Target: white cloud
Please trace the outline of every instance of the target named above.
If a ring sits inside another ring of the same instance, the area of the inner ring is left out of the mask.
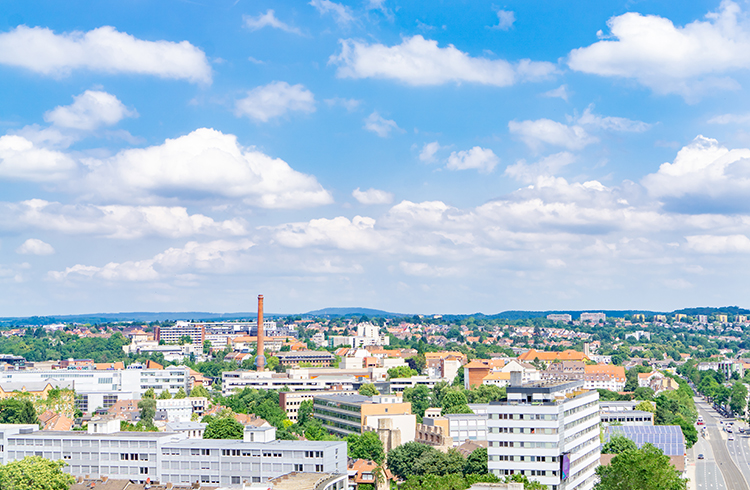
[[[61,152],[38,147],[30,140],[18,135],[5,135],[0,138],[0,178],[15,180],[25,180],[37,182],[46,182],[57,181],[68,177],[76,170],[76,162],[69,156]]]
[[[538,162],[531,164],[527,164],[525,160],[520,160],[514,164],[507,167],[505,171],[505,175],[525,183],[532,183],[537,181],[541,177],[555,175],[564,167],[575,161],[575,156],[568,152],[561,152],[542,158]]]
[[[576,125],[570,126],[547,119],[538,119],[540,120],[512,121],[508,123],[510,133],[516,135],[534,151],[539,151],[546,144],[563,147],[572,150],[579,150],[599,140],[596,137],[589,135],[583,127]]]
[[[274,228],[274,239],[284,246],[295,248],[303,248],[316,246],[331,247],[347,250],[375,250],[380,249],[390,243],[389,239],[382,234],[374,230],[375,220],[368,217],[356,216],[351,220],[345,217],[338,217],[331,219],[314,219],[308,222],[298,223],[292,223]]]
[[[393,201],[394,195],[389,192],[372,188],[365,191],[361,191],[360,188],[356,188],[352,193],[353,196],[359,203],[367,205],[382,204],[389,204]]]
[[[739,6],[732,1],[723,0],[718,12],[706,14],[706,20],[698,20],[681,27],[676,26],[668,19],[653,15],[643,15],[631,12],[609,19],[608,24],[612,35],[589,46],[570,51],[568,63],[572,70],[604,76],[631,78],[661,94],[676,93],[692,100],[708,90],[737,88],[737,82],[722,75],[735,70],[750,68],[750,34]]]
[[[750,191],[750,149],[736,149],[730,150],[719,144],[717,140],[698,136],[691,143],[680,150],[672,163],[663,163],[659,168],[658,172],[648,175],[641,180],[650,195],[667,202],[678,209],[692,213],[710,210],[728,212],[750,209],[750,205],[747,201],[747,196]]]
[[[455,152],[452,152],[447,161],[446,168],[450,170],[460,170],[475,169],[482,173],[491,173],[500,160],[491,149],[482,148],[476,145],[473,149]]]
[[[212,77],[211,68],[203,51],[188,42],[146,41],[118,31],[114,27],[106,26],[86,32],[75,31],[70,33],[56,34],[48,28],[35,27],[31,28],[21,25],[8,32],[0,33],[0,64],[21,67],[40,74],[58,77],[68,76],[75,69],[86,69],[97,72],[112,73],[127,73],[151,75],[172,79],[183,79],[196,83],[210,83]]]
[[[16,249],[16,253],[20,254],[35,255],[50,255],[55,253],[54,248],[49,244],[41,240],[37,239],[29,238],[21,245]]]
[[[688,248],[701,253],[710,254],[743,253],[750,253],[750,239],[744,235],[717,236],[705,235],[686,236]]]
[[[706,121],[710,124],[744,124],[750,122],[750,114],[725,114],[723,115],[716,116]]]
[[[329,14],[330,13],[338,24],[345,26],[353,22],[355,19],[350,8],[344,5],[333,2],[329,0],[313,0],[308,4],[316,8],[321,15]]]
[[[325,99],[324,102],[330,107],[338,105],[344,107],[348,112],[352,112],[359,108],[362,102],[361,100],[353,99],[349,99],[336,97],[329,99]]]
[[[443,277],[456,276],[458,272],[457,268],[453,267],[441,267],[422,262],[413,262],[401,261],[399,265],[402,271],[406,274],[411,276],[428,277]]]
[[[137,117],[137,111],[128,108],[115,96],[103,91],[86,90],[83,94],[74,97],[74,103],[67,106],[59,106],[44,114],[45,121],[58,127],[77,130],[92,131],[102,126],[111,126],[117,123],[125,117]]]
[[[253,31],[268,27],[279,29],[286,32],[300,35],[302,34],[300,30],[285,23],[276,18],[274,10],[268,9],[265,14],[260,14],[256,17],[245,15],[243,17],[244,25],[248,28]]]
[[[220,273],[229,274],[237,271],[242,262],[243,255],[255,245],[251,240],[240,240],[235,242],[223,240],[217,240],[208,243],[189,242],[182,248],[171,248],[147,260],[121,262],[123,263],[112,262],[100,267],[78,264],[61,271],[50,271],[47,276],[53,280],[60,281],[76,278],[85,278],[109,281],[152,281],[167,278],[186,271],[196,271],[206,273]]]
[[[376,111],[373,111],[364,121],[365,123],[364,128],[369,131],[376,133],[380,137],[388,137],[393,130],[402,131],[394,120],[388,120],[384,118]]]
[[[498,24],[491,27],[493,29],[502,30],[506,30],[510,29],[515,21],[515,15],[513,11],[497,10]]]
[[[0,203],[0,227],[7,229],[31,228],[73,235],[97,235],[111,238],[134,239],[152,235],[176,238],[198,235],[221,236],[232,236],[247,235],[248,231],[245,221],[237,218],[218,222],[207,216],[200,214],[188,214],[187,209],[182,207],[109,205],[103,206],[77,204],[69,205],[37,199],[14,203]]]
[[[567,102],[568,102],[571,92],[570,93],[567,86],[568,85],[564,84],[559,87],[546,92],[541,95],[552,98],[560,98]]]
[[[216,197],[242,199],[245,203],[267,208],[297,208],[332,203],[332,195],[318,183],[315,177],[297,172],[281,159],[275,159],[257,150],[240,146],[235,136],[204,127],[181,137],[167,140],[161,145],[138,149],[126,149],[107,159],[86,161],[91,170],[84,183],[84,189],[98,198],[152,201],[159,198],[167,200],[178,196],[189,199]]]
[[[555,64],[545,62],[533,62],[529,60],[523,60],[514,65],[507,61],[472,57],[451,45],[444,48],[438,47],[437,41],[427,40],[419,35],[404,39],[401,44],[390,47],[380,44],[369,45],[352,39],[340,40],[342,49],[340,54],[331,56],[329,63],[338,64],[337,76],[341,78],[377,78],[397,80],[413,86],[437,85],[453,82],[458,83],[467,82],[498,86],[508,86],[520,81],[545,79],[556,72]]]
[[[430,163],[436,161],[435,154],[442,148],[437,141],[424,144],[419,156],[420,161]]]
[[[583,114],[578,118],[577,123],[584,126],[593,126],[601,129],[624,132],[643,132],[651,129],[651,124],[643,122],[620,117],[606,117],[594,114],[592,113],[593,105],[591,105],[585,109]]]
[[[300,84],[291,86],[286,82],[273,82],[267,85],[256,88],[248,92],[247,97],[236,101],[235,112],[237,116],[246,116],[257,121],[266,122],[271,119],[282,116],[291,111],[297,111],[307,113],[315,112],[315,101],[313,93]]]

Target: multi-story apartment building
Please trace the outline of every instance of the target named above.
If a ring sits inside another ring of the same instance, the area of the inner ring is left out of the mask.
[[[42,370],[8,371],[0,372],[0,383],[48,383],[54,386],[72,387],[75,391],[77,407],[84,413],[90,413],[99,408],[107,409],[119,400],[141,398],[144,392],[152,387],[157,394],[165,390],[175,395],[181,387],[187,393],[191,387],[191,380],[189,368],[181,366],[170,366],[165,369],[84,370]]]
[[[511,385],[507,387],[507,401],[490,403],[488,411],[488,470],[499,477],[519,473],[548,486],[549,490],[588,490],[594,487],[596,479],[595,472],[600,457],[598,392],[582,390],[583,381],[521,384],[520,374],[513,373]]]
[[[329,375],[315,376],[304,376],[291,373],[276,373],[269,371],[260,372],[239,370],[237,371],[226,371],[222,373],[222,392],[224,396],[229,396],[237,390],[241,390],[247,387],[258,389],[275,390],[287,389],[291,391],[322,391],[335,389],[348,390],[354,390],[354,386],[360,384],[354,376],[348,375],[333,376]]]
[[[329,352],[325,351],[294,351],[290,352],[280,352],[276,353],[282,366],[293,366],[308,365],[312,367],[330,367],[335,360],[335,356]]]
[[[546,318],[549,320],[554,321],[558,321],[568,323],[572,322],[572,316],[569,314],[548,314]]]
[[[290,391],[286,392],[279,392],[279,400],[280,408],[285,411],[290,421],[297,422],[299,409],[302,402],[307,401],[312,401],[314,397],[321,395],[321,391]],[[353,390],[332,390],[325,392],[329,394],[353,395],[358,393]]]
[[[111,430],[119,427],[119,420],[113,423],[90,423],[89,432],[73,431],[39,431],[36,425],[0,425],[0,437],[4,451],[0,451],[0,463],[5,464],[34,454],[53,460],[62,460],[68,464],[63,470],[77,477],[89,476],[131,480],[145,483],[147,479],[153,482],[180,484],[202,483],[217,486],[239,485],[244,481],[256,483],[294,472],[347,474],[347,447],[344,441],[290,441],[250,442],[245,440],[189,439],[187,433],[163,432],[120,432]]]
[[[593,322],[591,323],[606,322],[606,315],[603,313],[591,313],[585,312],[587,313],[581,313],[580,318],[580,322]]]
[[[155,331],[155,341],[162,340],[168,344],[176,344],[184,335],[192,338],[192,344],[201,348],[205,340],[211,341],[213,346],[221,347],[227,344],[229,338],[245,335],[257,335],[257,321],[245,322],[200,322],[178,321],[173,325],[157,327]],[[264,321],[264,330],[267,335],[276,335],[277,325],[275,321]]]
[[[360,434],[368,429],[375,430],[379,428],[379,420],[384,418],[392,420],[394,428],[401,431],[401,443],[413,441],[416,428],[416,416],[411,413],[411,403],[403,401],[402,396],[390,395],[381,395],[370,397],[359,395],[335,395],[321,394],[314,396],[314,417],[319,420],[329,432],[344,437],[350,434]]]

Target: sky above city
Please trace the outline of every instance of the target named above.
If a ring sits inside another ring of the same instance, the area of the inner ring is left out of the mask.
[[[269,313],[296,313],[324,307],[359,306],[404,313],[493,313],[505,310],[672,309],[693,306],[750,305],[750,6],[749,2],[592,1],[568,2],[399,1],[391,0],[274,2],[261,0],[86,2],[5,0],[0,23],[0,316],[142,311],[253,311],[255,295],[264,293]]]

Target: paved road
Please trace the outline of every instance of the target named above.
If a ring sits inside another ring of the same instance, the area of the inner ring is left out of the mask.
[[[704,417],[705,423],[709,433],[708,441],[711,447],[714,459],[718,462],[718,467],[724,478],[727,490],[750,490],[743,474],[735,463],[728,449],[727,441],[721,438],[721,434],[718,428],[718,423],[720,416],[704,402],[696,396],[695,401],[700,415]]]
[[[695,481],[695,486],[696,490],[726,490],[726,486],[718,465],[714,457],[710,443],[704,437],[699,437],[699,439],[692,449],[693,454],[692,459],[696,464]],[[706,458],[702,460],[698,460],[697,455],[702,453]]]

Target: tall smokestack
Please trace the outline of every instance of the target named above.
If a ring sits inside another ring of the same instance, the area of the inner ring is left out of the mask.
[[[263,295],[259,295],[258,298],[257,327],[257,346],[256,365],[257,371],[263,371],[266,363],[264,352],[264,339],[263,312],[264,300]]]

